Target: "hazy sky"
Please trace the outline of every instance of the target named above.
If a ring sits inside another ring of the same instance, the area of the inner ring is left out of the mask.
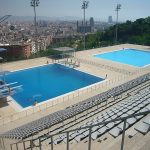
[[[134,20],[138,18],[150,16],[150,0],[89,0],[89,6],[87,10],[86,11],[86,17],[93,17],[97,20],[107,20],[108,16],[112,16],[114,21],[116,17],[115,8],[117,3],[123,4],[119,13],[119,18],[121,21],[130,20]],[[83,1],[81,0],[40,0],[40,3],[38,8],[37,9],[37,15],[39,16],[58,17],[71,16],[83,18],[83,11],[81,7]],[[0,16],[7,15],[5,14],[10,14],[14,16],[32,16],[33,14],[33,9],[30,5],[30,0],[0,0]]]

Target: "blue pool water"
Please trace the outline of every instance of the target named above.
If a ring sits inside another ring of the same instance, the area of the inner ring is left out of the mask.
[[[8,73],[5,78],[5,79],[7,83],[14,82],[18,82],[18,85],[22,85],[22,89],[20,90],[12,96],[14,100],[24,108],[32,105],[36,101],[39,103],[44,101],[61,95],[87,86],[101,81],[104,79],[89,74],[72,69],[58,64],[48,64],[50,65],[46,65],[32,68],[13,72]]]
[[[122,49],[124,50],[120,50],[106,53],[95,55],[93,56],[95,57],[109,60],[121,63],[126,64],[137,67],[143,67],[150,64],[150,52],[146,51],[139,50],[133,49]]]

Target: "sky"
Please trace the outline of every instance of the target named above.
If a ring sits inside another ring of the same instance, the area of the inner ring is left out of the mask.
[[[119,12],[119,17],[120,21],[132,20],[133,21],[139,18],[143,18],[149,16],[150,16],[150,0],[89,0],[89,6],[86,10],[86,18],[93,17],[96,19],[94,20],[104,21],[108,20],[108,16],[112,16],[114,21],[116,20],[116,15],[115,8],[117,4],[118,3],[122,5],[121,9]],[[38,8],[37,9],[37,16],[58,17],[72,16],[75,17],[83,18],[83,11],[81,8],[83,0],[40,0],[40,3]],[[8,14],[15,16],[33,16],[33,9],[34,8],[30,7],[30,1],[32,0],[0,0],[0,16],[2,16]]]

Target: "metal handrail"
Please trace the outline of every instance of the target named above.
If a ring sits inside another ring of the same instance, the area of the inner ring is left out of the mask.
[[[51,150],[53,150],[53,146],[54,148],[53,143],[54,145],[53,141],[53,137],[61,134],[67,134],[67,138],[66,149],[69,150],[69,133],[72,132],[79,130],[85,129],[89,129],[89,135],[88,150],[91,150],[91,140],[92,128],[96,126],[103,125],[113,122],[122,120],[124,122],[122,136],[121,145],[121,149],[119,150],[123,150],[124,148],[125,131],[126,127],[126,120],[133,117],[144,115],[144,116],[150,113],[150,110],[147,111],[138,113],[129,115],[125,117],[121,117],[114,119],[113,119],[109,121],[103,121],[103,122],[92,125],[91,125],[84,127],[74,129],[62,132],[60,132],[50,135],[45,135],[46,137],[46,139],[51,139]],[[44,142],[40,139],[43,138],[42,136],[40,137],[35,139],[23,141],[16,142],[10,145],[11,146],[11,150],[12,150],[13,145],[14,145],[18,146],[16,145],[20,143],[24,143],[23,145],[26,143],[24,142],[28,142],[32,143],[36,140],[39,140],[39,149],[41,150],[41,142]]]

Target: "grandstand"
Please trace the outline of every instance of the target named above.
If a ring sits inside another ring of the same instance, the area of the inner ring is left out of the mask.
[[[24,150],[28,149],[35,150],[51,150],[60,149],[75,150],[82,149],[95,150],[99,147],[104,150],[131,149],[148,150],[150,147],[150,145],[148,141],[150,138],[149,132],[150,128],[150,77],[149,67],[147,72],[139,75],[134,76],[136,72],[128,71],[124,69],[118,69],[113,66],[112,68],[107,66],[106,69],[124,74],[131,76],[130,80],[123,83],[110,88],[103,92],[100,92],[81,101],[71,105],[65,108],[46,115],[38,119],[11,129],[4,132],[0,134],[0,148],[5,150]],[[95,67],[100,67],[98,66],[92,63],[91,65]],[[141,144],[141,137],[145,144]],[[111,69],[115,68],[114,70]]]

